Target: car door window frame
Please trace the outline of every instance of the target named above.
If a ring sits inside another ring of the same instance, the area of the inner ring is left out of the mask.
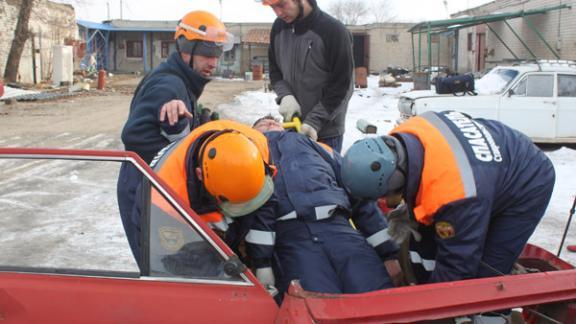
[[[208,234],[209,226],[199,223],[199,217],[188,207],[183,205],[179,199],[175,197],[171,191],[161,179],[140,159],[134,153],[117,151],[88,151],[53,149],[7,148],[0,148],[0,159],[62,160],[81,160],[85,161],[122,162],[132,163],[159,193],[174,209],[185,223],[193,231],[222,257],[225,262],[237,262],[237,256],[231,252],[229,256],[225,251],[226,244],[218,238],[214,232]],[[251,286],[255,285],[244,272],[238,274],[242,281],[236,281],[212,279],[202,279],[175,277],[150,277],[134,271],[92,270],[75,269],[20,266],[0,265],[0,272],[15,272],[96,277],[107,277],[123,279],[142,279],[150,281],[157,281],[180,282]],[[217,239],[221,241],[219,245]]]
[[[547,72],[545,73],[530,73],[524,74],[516,84],[512,87],[512,91],[511,95],[516,97],[537,98],[555,98],[555,73],[551,72]],[[550,82],[551,86],[550,95],[548,96],[540,96],[530,95],[529,91],[530,89],[530,78],[537,78],[540,77],[547,77],[551,78]],[[523,87],[523,91],[518,90],[521,85]]]
[[[557,74],[557,80],[558,84],[557,89],[556,95],[557,93],[558,98],[576,98],[576,74],[564,73],[561,72]],[[561,95],[560,90],[561,92],[561,88],[560,81],[561,77],[566,77],[571,78],[575,80],[574,85],[575,83],[575,86],[570,95]]]

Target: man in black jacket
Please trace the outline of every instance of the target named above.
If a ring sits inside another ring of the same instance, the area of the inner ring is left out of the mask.
[[[129,116],[122,132],[122,140],[127,151],[135,151],[145,162],[150,163],[159,151],[169,144],[183,137],[200,124],[200,114],[195,113],[198,99],[211,76],[223,51],[231,49],[233,45],[233,36],[227,32],[224,24],[213,15],[204,11],[193,11],[184,16],[177,25],[175,35],[177,50],[140,82],[131,103]],[[132,213],[135,192],[141,180],[141,173],[130,163],[124,163],[121,169],[117,187],[119,208],[123,224],[132,251],[137,250],[140,221]]]
[[[327,144],[337,151],[341,151],[343,136],[345,129],[345,117],[349,100],[353,91],[353,66],[352,37],[344,25],[318,8],[315,0],[260,0],[263,4],[271,6],[278,18],[274,22],[270,36],[269,59],[271,82],[278,97],[279,111],[286,121],[291,120],[296,114],[302,118],[301,132],[307,135],[314,140],[318,140]]]

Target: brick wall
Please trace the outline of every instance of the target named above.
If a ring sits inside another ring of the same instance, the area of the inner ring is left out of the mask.
[[[19,69],[19,81],[25,83],[32,83],[34,79],[34,69],[32,49],[32,40],[37,51],[35,56],[36,64],[36,74],[39,79],[48,80],[52,77],[53,66],[52,59],[52,47],[55,45],[63,45],[66,38],[76,38],[77,33],[77,29],[75,21],[75,12],[72,6],[63,4],[59,4],[44,0],[36,0],[31,16],[29,26],[30,30],[34,33],[34,37],[28,40],[24,49],[21,59]],[[9,53],[18,17],[21,0],[4,0],[0,2],[0,74],[3,75],[8,54]]]

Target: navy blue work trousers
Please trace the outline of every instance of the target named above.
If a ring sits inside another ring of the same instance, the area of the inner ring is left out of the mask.
[[[276,245],[275,253],[278,264],[277,275],[277,286],[281,296],[286,292],[291,281],[297,279],[305,290],[317,292],[332,293],[359,293],[394,287],[381,259],[363,236],[353,229],[347,219],[343,217],[336,216],[326,220],[311,222],[296,220],[276,222]]]

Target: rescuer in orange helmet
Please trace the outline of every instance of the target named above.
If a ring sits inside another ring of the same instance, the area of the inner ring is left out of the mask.
[[[135,151],[145,162],[150,163],[159,151],[169,144],[185,136],[201,124],[200,114],[197,102],[216,67],[222,52],[232,49],[234,37],[226,31],[224,24],[210,13],[203,11],[194,11],[185,15],[175,27],[176,50],[163,62],[146,76],[138,85],[131,103],[129,116],[122,132],[122,140],[127,151]],[[130,245],[134,251],[137,243],[131,238],[135,237],[134,233],[140,225],[138,220],[131,216],[135,192],[141,180],[140,172],[130,163],[124,163],[120,172],[118,183],[118,196],[119,208],[124,228],[129,238]]]
[[[240,254],[237,248],[252,224],[250,216],[244,222],[243,217],[259,209],[273,213],[275,207],[273,202],[268,203],[274,192],[273,178],[276,169],[270,161],[267,140],[261,133],[237,122],[225,120],[219,120],[207,123],[197,128],[184,138],[166,147],[151,161],[151,166],[158,175],[176,194],[179,198],[223,237],[231,248]],[[131,217],[135,223],[145,222],[140,219],[149,205],[147,196],[151,198],[150,205],[171,215],[173,208],[153,190],[151,195],[143,195],[139,191],[146,192],[146,187],[142,185],[135,196],[136,200]],[[132,236],[127,239],[135,243],[130,247],[140,267],[145,260],[141,255],[141,227],[135,224]]]

